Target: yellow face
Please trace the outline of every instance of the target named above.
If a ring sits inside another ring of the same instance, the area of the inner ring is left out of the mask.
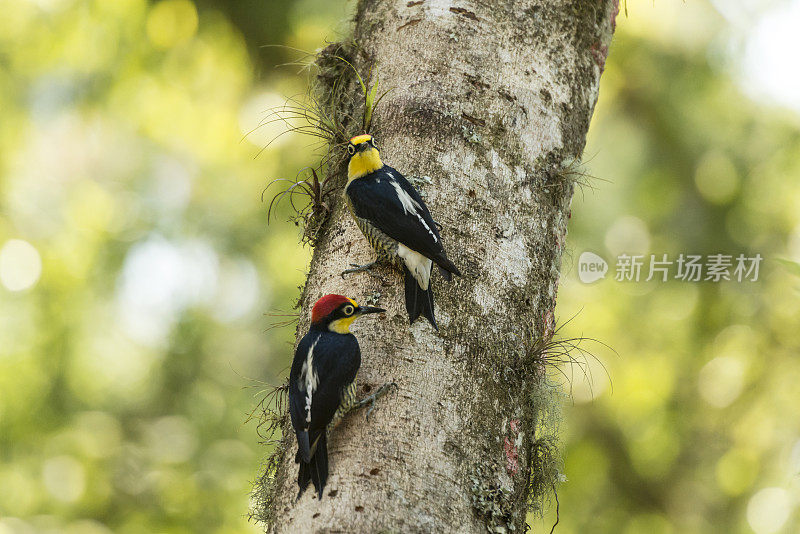
[[[336,319],[329,324],[329,330],[341,334],[345,334],[350,333],[350,326],[359,315],[355,313],[359,306],[354,300],[348,299],[352,305],[344,306],[341,311],[343,315],[343,317]]]
[[[352,138],[347,146],[348,155],[350,159],[348,165],[348,181],[362,177],[381,168],[383,165],[374,140],[371,135],[366,134]]]

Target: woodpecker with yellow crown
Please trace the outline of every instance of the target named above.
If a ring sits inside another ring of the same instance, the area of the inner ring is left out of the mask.
[[[312,308],[310,329],[298,345],[290,371],[289,388],[289,406],[291,419],[298,443],[298,451],[294,461],[300,464],[298,477],[299,499],[311,480],[321,500],[328,475],[327,435],[348,412],[375,400],[386,392],[392,384],[384,385],[372,395],[360,401],[356,397],[356,376],[361,363],[360,347],[356,338],[348,328],[359,316],[386,311],[380,308],[360,306],[353,300],[341,295],[330,294],[320,298]]]
[[[448,281],[452,279],[452,274],[460,275],[459,269],[446,257],[437,226],[420,195],[402,174],[382,162],[374,138],[370,135],[361,135],[352,138],[347,145],[348,157],[348,181],[345,187],[345,199],[358,226],[377,253],[377,259],[372,263],[347,270],[343,274],[367,270],[378,261],[385,260],[402,266],[405,277],[405,295],[406,307],[411,324],[421,315],[425,316],[433,327],[438,330],[434,315],[434,302],[431,277],[432,266],[435,262],[442,276]]]

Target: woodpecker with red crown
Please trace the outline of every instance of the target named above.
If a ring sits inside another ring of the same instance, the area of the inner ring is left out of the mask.
[[[356,397],[356,378],[361,362],[360,348],[357,339],[348,328],[359,316],[386,311],[376,307],[360,306],[353,300],[341,295],[330,294],[319,299],[312,308],[310,329],[298,345],[291,368],[289,383],[289,404],[291,420],[299,443],[295,462],[300,464],[298,477],[299,499],[311,480],[320,500],[328,477],[327,435],[349,411],[374,401],[395,384],[384,385],[373,394],[360,401]]]
[[[450,281],[453,274],[460,275],[458,268],[447,258],[436,223],[420,195],[402,174],[382,162],[374,138],[366,133],[352,138],[347,145],[348,157],[348,181],[345,187],[345,199],[358,226],[377,253],[377,261],[347,270],[343,274],[367,270],[378,261],[386,260],[402,266],[405,277],[405,295],[406,307],[411,324],[421,315],[425,316],[433,327],[438,330],[434,315],[434,303],[431,276],[432,267],[435,262],[444,279]]]

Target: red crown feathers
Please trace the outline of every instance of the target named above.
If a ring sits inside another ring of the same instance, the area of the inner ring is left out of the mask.
[[[341,295],[334,294],[330,294],[320,298],[313,306],[311,314],[311,320],[313,324],[323,319],[338,307],[344,303],[352,303],[351,299]]]

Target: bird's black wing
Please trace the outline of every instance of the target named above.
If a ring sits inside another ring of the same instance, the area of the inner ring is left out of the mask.
[[[459,274],[458,269],[446,256],[437,227],[427,207],[419,194],[413,187],[400,173],[388,166],[382,168],[367,176],[351,181],[346,190],[356,216],[365,219],[390,237],[430,259],[448,271]]]
[[[344,391],[355,379],[360,363],[360,350],[356,338],[351,334],[344,335],[313,328],[298,344],[290,373],[289,390],[291,420],[298,440],[298,452],[294,460],[300,464],[298,474],[299,498],[311,481],[314,485],[320,500],[328,477],[328,463],[326,434],[327,428],[340,404]]]
[[[292,423],[298,442],[299,454],[307,464],[310,460],[311,454],[310,449],[311,445],[308,431],[311,425],[306,419],[306,385],[301,375],[303,366],[306,361],[308,352],[313,343],[320,337],[321,333],[311,331],[300,342],[297,347],[290,372],[289,383],[289,410]]]
[[[304,337],[298,345],[290,373],[289,394],[291,420],[296,433],[301,454],[306,461],[310,458],[313,438],[319,430],[324,430],[332,419],[339,405],[342,394],[355,378],[360,364],[360,349],[356,338],[351,334],[343,335],[330,332],[316,332],[312,331]],[[309,352],[315,379],[308,381],[306,373],[311,372],[307,367]],[[311,400],[311,421],[307,420],[307,407],[309,396]]]
[[[348,334],[325,333],[314,350],[313,364],[319,380],[316,390],[313,394],[311,430],[324,430],[331,421],[340,404],[343,392],[354,381],[361,362],[359,345],[354,335]]]

